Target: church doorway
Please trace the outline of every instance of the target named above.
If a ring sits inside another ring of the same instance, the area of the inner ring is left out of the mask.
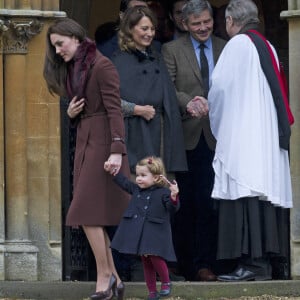
[[[63,280],[95,281],[96,277],[95,263],[90,249],[82,229],[72,229],[63,225],[62,230],[63,252]],[[90,38],[94,39],[94,35],[98,26],[104,23],[117,20],[119,8],[119,0],[88,0],[84,1],[74,0],[60,0],[60,10],[66,12],[68,17],[75,19],[78,22],[86,29]],[[269,0],[254,0],[258,5],[260,13],[261,23],[266,36],[278,51],[279,58],[283,65],[286,75],[289,75],[288,64],[288,57],[289,53],[288,44],[288,21],[280,19],[280,13],[288,9],[287,0],[281,0],[277,1]],[[62,224],[65,224],[65,218],[72,196],[72,170],[76,132],[69,127],[69,123],[66,115],[67,103],[66,99],[61,99],[61,134],[62,156]],[[224,8],[228,2],[227,0],[210,0],[211,4],[216,8],[216,16],[222,17],[214,22],[219,23],[222,30],[222,24],[225,24],[222,13]],[[277,275],[278,279],[288,279],[290,275],[290,261],[277,263]],[[167,0],[156,0],[163,3]]]

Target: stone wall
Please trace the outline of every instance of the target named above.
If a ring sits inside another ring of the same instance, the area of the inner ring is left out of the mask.
[[[47,27],[55,17],[65,17],[64,13],[58,11],[59,1],[30,1],[0,1],[0,48],[1,52],[0,71],[0,82],[2,94],[0,94],[0,265],[0,280],[60,280],[62,276],[61,255],[61,202],[60,189],[61,185],[60,174],[60,113],[59,99],[50,95],[47,90],[42,74],[45,49],[45,43]]]
[[[299,116],[300,108],[300,87],[299,83],[300,71],[300,46],[299,42],[300,30],[300,0],[293,0],[288,2],[290,10],[281,12],[281,17],[288,20],[289,26],[289,80],[290,104],[295,117],[295,123],[292,128],[292,135],[290,153],[291,171],[292,175],[293,195],[294,206],[291,212],[291,272],[292,278],[296,279],[300,278],[300,184],[299,186],[300,178],[300,120]]]

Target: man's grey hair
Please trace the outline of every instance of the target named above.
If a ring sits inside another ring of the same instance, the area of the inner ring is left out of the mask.
[[[199,16],[203,11],[208,10],[212,18],[213,16],[213,10],[209,2],[205,0],[190,0],[183,6],[182,13],[182,17],[184,22],[187,22],[190,15],[194,15]]]
[[[231,0],[228,5],[225,12],[225,18],[231,16],[233,20],[237,25],[242,26],[243,26],[249,23],[259,23],[258,13],[258,9],[255,3],[251,0]]]

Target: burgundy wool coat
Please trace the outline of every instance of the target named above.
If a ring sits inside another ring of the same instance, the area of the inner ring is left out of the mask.
[[[95,226],[117,225],[119,222],[128,204],[129,199],[127,194],[112,181],[113,177],[104,170],[104,163],[111,153],[123,153],[122,169],[122,173],[129,174],[129,168],[124,141],[125,137],[125,133],[120,101],[119,82],[118,74],[113,65],[108,59],[98,52],[95,47],[94,60],[84,71],[89,73],[88,74],[83,95],[86,99],[84,111],[77,119],[77,132],[74,165],[74,182],[73,199],[67,214],[66,224],[70,226],[86,225]],[[114,141],[114,138],[121,138],[122,141],[118,140]],[[76,95],[68,95],[72,97]]]

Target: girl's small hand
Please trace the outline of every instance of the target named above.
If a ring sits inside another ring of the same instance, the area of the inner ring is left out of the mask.
[[[104,164],[104,170],[108,172],[112,175],[115,176],[119,171],[121,167],[122,161],[122,154],[118,153],[111,153],[107,161]]]
[[[165,176],[161,174],[161,175],[158,176],[165,181],[169,186],[172,184],[167,178],[166,176],[165,178]]]
[[[110,165],[108,161],[107,160],[104,164],[104,170],[108,172],[110,171]]]
[[[171,192],[171,198],[175,201],[179,193],[179,189],[176,181],[174,179],[173,181],[169,186],[169,188]]]
[[[162,174],[158,176],[163,179],[169,186],[169,188],[171,192],[171,198],[175,201],[177,198],[178,192],[179,194],[179,189],[176,181],[174,179],[171,183],[164,175],[163,176]]]
[[[83,111],[85,103],[85,99],[83,98],[82,97],[79,101],[77,98],[77,96],[75,96],[70,102],[67,111],[67,113],[70,118],[74,118]]]

